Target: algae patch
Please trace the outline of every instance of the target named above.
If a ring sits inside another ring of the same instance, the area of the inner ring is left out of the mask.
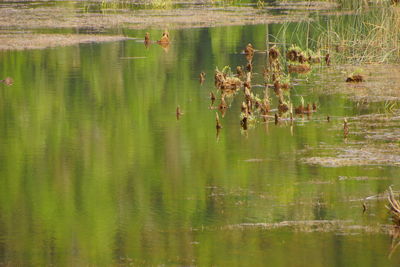
[[[363,166],[367,165],[392,166],[400,166],[400,118],[397,110],[396,113],[391,115],[383,114],[373,114],[354,117],[350,118],[351,125],[350,126],[349,139],[340,145],[332,145],[326,144],[313,148],[307,148],[303,153],[312,154],[311,156],[302,158],[300,161],[307,164],[318,165],[325,167]],[[332,126],[338,128],[340,126]]]

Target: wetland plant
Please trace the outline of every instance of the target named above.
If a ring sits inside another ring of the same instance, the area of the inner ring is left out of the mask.
[[[215,78],[215,85],[219,90],[224,91],[234,91],[239,90],[242,85],[242,81],[238,78],[233,76],[233,75],[229,67],[224,67],[222,71],[219,71],[218,68],[215,70],[214,80]]]
[[[222,129],[222,125],[221,125],[218,113],[216,111],[216,127],[217,131],[221,129]]]
[[[236,67],[237,77],[242,78],[244,76],[244,72],[241,66],[238,66]]]
[[[211,105],[213,105],[216,99],[216,97],[214,93],[212,92],[210,92],[210,95]]]
[[[200,84],[203,84],[204,83],[206,74],[203,72],[202,71],[199,75],[199,80]]]
[[[251,43],[249,43],[246,47],[244,51],[246,56],[253,57],[254,53],[254,49]]]
[[[167,30],[166,29],[163,33],[163,34],[160,40],[156,42],[159,44],[163,46],[165,46],[169,45],[170,41],[169,38],[169,34]]]

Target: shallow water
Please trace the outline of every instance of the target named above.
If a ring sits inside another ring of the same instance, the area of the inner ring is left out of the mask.
[[[222,122],[223,128],[217,137],[215,126],[215,110],[210,109],[209,93],[214,89],[213,71],[216,67],[245,65],[245,58],[241,51],[249,41],[258,49],[265,50],[266,34],[279,35],[279,25],[260,25],[176,30],[170,30],[173,41],[167,51],[156,45],[145,48],[143,42],[135,40],[39,50],[0,52],[0,75],[14,77],[14,86],[0,86],[0,262],[13,266],[80,265],[188,266],[192,265],[207,266],[390,266],[400,264],[400,250],[391,254],[391,236],[377,224],[390,224],[385,199],[370,196],[381,195],[391,185],[398,189],[399,167],[379,165],[363,165],[331,167],[305,163],[304,158],[321,155],[324,146],[343,147],[347,142],[366,141],[364,137],[352,133],[356,124],[350,120],[350,136],[343,140],[342,118],[381,112],[382,103],[374,102],[360,107],[358,101],[337,88],[348,88],[344,81],[346,76],[340,68],[315,67],[310,75],[294,77],[298,83],[292,91],[292,101],[298,106],[302,95],[306,103],[316,102],[320,108],[312,117],[297,118],[294,123],[260,123],[246,132],[240,129],[240,108],[242,93],[234,98]],[[312,225],[266,227],[261,225],[296,220],[340,220],[336,226]],[[254,58],[255,72],[261,74],[266,55],[259,53]],[[145,31],[124,30],[124,35],[143,38]],[[197,74],[206,71],[206,82],[200,86]],[[255,75],[253,85],[262,84],[262,74]],[[183,114],[178,121],[175,114],[177,104],[181,107]],[[253,87],[254,91],[262,96],[263,87]],[[159,36],[161,31],[151,30],[152,37]],[[363,214],[362,202],[368,206]],[[376,86],[367,80],[365,86]],[[372,81],[379,79],[371,72]],[[270,94],[276,104],[272,89]]]

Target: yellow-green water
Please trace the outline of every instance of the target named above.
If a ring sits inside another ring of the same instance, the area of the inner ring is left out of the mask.
[[[400,263],[400,251],[389,256],[392,241],[388,233],[333,228],[326,231],[295,228],[235,227],[243,223],[275,223],[300,220],[338,220],[362,227],[391,223],[383,200],[367,200],[368,210],[363,214],[362,207],[363,199],[384,192],[390,184],[399,185],[399,167],[378,166],[321,167],[302,163],[303,158],[318,154],[318,150],[304,150],[325,145],[343,145],[342,117],[377,112],[376,104],[361,109],[344,94],[325,94],[331,79],[343,83],[342,72],[317,66],[309,76],[299,77],[291,98],[298,106],[301,94],[307,102],[316,102],[320,108],[310,119],[304,118],[292,123],[259,123],[246,133],[240,130],[239,116],[242,94],[235,98],[222,121],[223,128],[217,138],[215,126],[215,110],[210,110],[209,92],[214,89],[213,72],[216,67],[245,65],[245,57],[240,53],[249,41],[258,49],[265,49],[266,33],[275,34],[280,25],[256,26],[170,30],[173,41],[167,52],[155,44],[146,49],[141,40],[136,40],[40,50],[0,52],[0,75],[14,77],[14,86],[0,85],[0,263],[11,266],[108,266],[112,265],[159,266],[394,266]],[[264,54],[255,54],[255,73],[261,73],[265,58]],[[126,31],[129,36],[143,38],[145,31]],[[197,74],[206,71],[206,82],[200,86]],[[179,104],[184,114],[178,121],[174,114]],[[262,84],[262,75],[256,74],[252,85]],[[262,96],[263,87],[253,87],[254,91]],[[151,30],[155,40],[162,31]],[[327,114],[333,118],[329,124],[325,119]],[[350,141],[359,140],[358,136],[349,136]]]

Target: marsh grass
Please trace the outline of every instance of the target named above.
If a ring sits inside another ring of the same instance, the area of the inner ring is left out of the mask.
[[[320,34],[317,39],[317,43],[318,49],[328,52],[332,55],[332,58],[338,62],[355,63],[377,62],[381,63],[392,62],[396,62],[400,60],[400,9],[397,7],[385,7],[364,13],[362,10],[357,11],[359,14],[350,17],[344,16],[336,17],[328,22],[327,29]]]
[[[396,62],[400,62],[400,7],[395,5],[389,5],[389,1],[381,2],[381,4],[367,7],[357,8],[349,15],[344,15],[339,12],[338,15],[328,14],[330,16],[325,17],[321,16],[315,18],[316,22],[302,22],[295,24],[289,22],[283,24],[279,31],[273,35],[267,38],[275,43],[279,43],[283,53],[287,53],[295,44],[298,49],[305,51],[312,49],[322,56],[329,53],[333,64],[385,63]]]

